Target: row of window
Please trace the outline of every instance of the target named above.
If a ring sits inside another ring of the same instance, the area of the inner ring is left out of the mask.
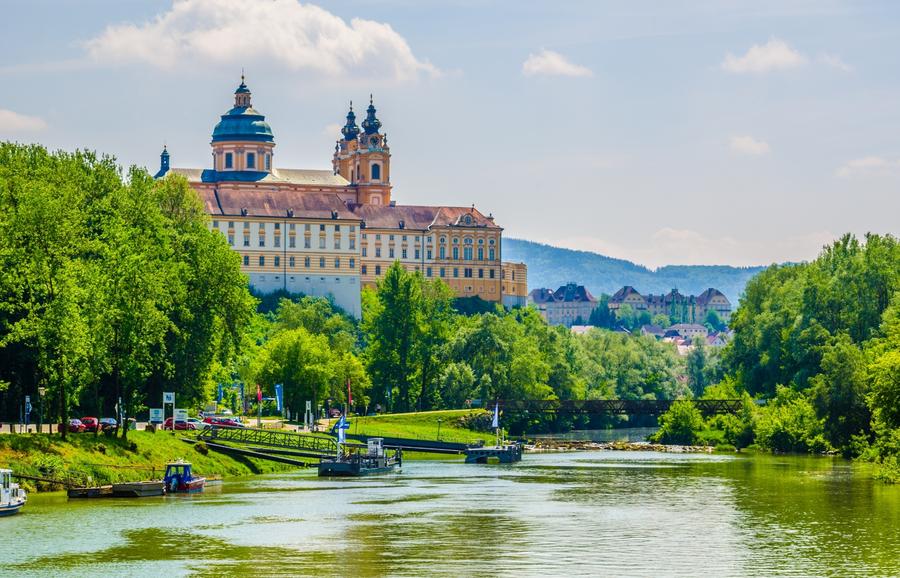
[[[463,268],[463,278],[475,278],[475,271],[471,268]],[[452,270],[452,278],[460,278],[460,269],[455,267]],[[438,269],[440,278],[446,278],[447,269],[443,267]],[[485,278],[485,269],[477,269],[477,277],[481,279]],[[426,267],[426,277],[433,277],[433,267]],[[491,279],[495,278],[495,269],[489,269],[487,278]],[[381,265],[375,265],[374,274],[377,276],[381,274]],[[366,276],[367,273],[367,265],[363,264],[361,267],[361,273]]]
[[[296,267],[297,259],[292,256],[288,258],[287,266],[291,268]],[[278,267],[282,266],[281,257],[277,255],[273,257],[273,266]],[[341,258],[338,257],[333,259],[333,265],[335,269],[341,268]],[[266,266],[266,256],[258,256],[258,265],[262,267]],[[243,264],[246,268],[250,266],[250,256],[244,254],[243,259]],[[304,268],[310,268],[312,262],[310,257],[304,257]],[[319,268],[325,268],[327,259],[324,257],[319,257]],[[357,262],[353,257],[348,260],[349,268],[354,269]]]
[[[466,247],[463,252],[463,260],[473,260],[473,249],[470,247]],[[447,252],[445,247],[440,247],[438,252],[440,261],[447,259]],[[485,260],[485,253],[483,248],[479,247],[477,253],[477,260],[481,261]],[[458,247],[453,247],[452,253],[452,260],[459,260],[460,251]],[[495,260],[495,249],[490,247],[487,253],[488,260],[492,261]],[[387,258],[393,259],[397,257],[394,247],[389,247]],[[374,258],[382,258],[382,253],[381,247],[375,246]],[[401,259],[408,259],[409,254],[407,248],[402,248],[400,254]],[[419,260],[421,256],[420,248],[414,249],[414,259]],[[432,249],[427,249],[426,254],[426,259],[430,261],[433,257]],[[367,247],[363,246],[361,250],[362,257],[368,257],[368,252]]]
[[[245,152],[246,169],[257,170],[257,153],[251,152]],[[234,169],[234,153],[226,151],[224,161],[224,169]],[[260,154],[263,159],[262,164],[267,172],[271,170],[271,154],[261,153]]]
[[[335,233],[340,234],[342,230],[342,225],[338,224],[333,224],[333,230]],[[312,224],[306,223],[302,225],[305,232],[310,232],[312,229]],[[296,231],[296,223],[288,223],[288,231]],[[347,225],[350,233],[356,233],[357,225]],[[242,222],[242,227],[245,231],[250,229],[250,222]],[[219,220],[212,220],[212,226],[215,230],[219,228]],[[235,221],[227,221],[228,229],[235,229]],[[318,230],[322,232],[326,232],[326,225],[320,223],[318,226]],[[274,230],[281,230],[281,222],[274,222]],[[266,223],[261,223],[259,224],[263,225]]]
[[[288,236],[288,248],[297,248],[296,237],[293,235]],[[348,239],[348,250],[356,250],[356,240],[354,236]],[[251,242],[250,235],[245,233],[243,236],[243,247],[251,247]],[[334,239],[332,248],[338,250],[342,250],[342,242],[339,237]],[[281,248],[281,237],[277,235],[273,237],[273,247]],[[303,248],[310,249],[312,242],[310,237],[306,236],[303,240]],[[266,247],[265,235],[258,235],[258,247]],[[318,245],[320,249],[326,249],[326,238],[320,235]],[[235,246],[235,238],[234,234],[228,233],[228,245]]]
[[[465,238],[463,244],[468,245],[474,244],[473,238]],[[377,233],[375,236],[375,240],[381,240],[383,234]],[[459,244],[459,238],[454,237],[452,240],[452,244]],[[388,235],[390,241],[395,241],[395,236],[393,233]],[[446,244],[446,237],[440,237],[440,244]],[[495,239],[488,239],[488,245],[495,245]],[[415,236],[415,242],[420,242],[421,238],[420,234]],[[431,237],[426,237],[426,241],[429,245],[433,242]],[[484,245],[484,239],[479,237],[478,242],[479,245]],[[402,235],[402,241],[407,241],[408,237],[407,235]],[[369,234],[363,233],[362,238],[367,239]]]

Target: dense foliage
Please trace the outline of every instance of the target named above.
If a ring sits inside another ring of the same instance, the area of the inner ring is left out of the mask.
[[[18,415],[18,403],[29,393],[37,404],[37,386],[47,387],[46,417],[65,421],[73,405],[95,414],[112,415],[118,400],[130,415],[165,391],[177,391],[186,401],[207,398],[219,372],[230,366],[254,306],[236,256],[219,236],[209,231],[202,206],[184,179],[172,178],[155,182],[145,171],[132,168],[124,178],[113,159],[86,153],[49,153],[41,147],[0,143],[0,381],[9,384],[0,408],[7,415]]]
[[[730,430],[731,443],[740,446],[753,442],[774,451],[839,451],[849,456],[862,454],[886,465],[885,472],[897,467],[900,409],[900,242],[892,236],[868,235],[863,243],[848,235],[826,248],[813,263],[771,267],[750,281],[731,323],[735,338],[725,350],[722,366],[728,375],[724,385],[767,401],[763,407],[751,407],[738,418],[740,424],[714,423],[710,425]],[[698,365],[688,360],[688,375],[692,375]]]

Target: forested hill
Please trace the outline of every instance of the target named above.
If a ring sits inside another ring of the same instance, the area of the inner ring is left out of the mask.
[[[504,239],[502,260],[526,262],[528,269],[528,290],[541,287],[556,288],[567,282],[575,282],[585,285],[595,296],[604,293],[611,294],[625,285],[631,285],[643,294],[667,292],[675,287],[684,294],[697,294],[710,287],[715,287],[724,293],[735,306],[748,280],[765,267],[754,267],[671,265],[654,271],[626,260],[612,258],[595,253],[556,247],[518,239]]]

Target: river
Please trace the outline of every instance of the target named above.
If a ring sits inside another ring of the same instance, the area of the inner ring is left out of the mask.
[[[312,471],[229,480],[199,496],[71,501],[58,494],[34,495],[21,515],[0,520],[0,573],[4,576],[177,576],[186,575],[457,576],[608,575],[613,576],[900,575],[900,488],[872,482],[864,468],[837,458],[679,454],[644,452],[595,452],[527,455],[515,465],[466,465],[458,461],[406,461],[402,473],[389,476],[340,480],[318,479]]]

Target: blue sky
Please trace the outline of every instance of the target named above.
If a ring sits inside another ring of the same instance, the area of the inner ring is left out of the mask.
[[[355,1],[300,4],[294,0],[79,1],[6,0],[0,42],[0,139],[42,143],[52,148],[88,148],[116,155],[121,162],[156,168],[162,143],[167,142],[174,167],[206,167],[209,163],[209,137],[218,116],[228,109],[243,66],[258,109],[266,115],[276,136],[276,167],[326,169],[350,98],[361,108],[372,91],[391,145],[394,197],[403,204],[472,204],[495,215],[508,235],[600,252],[654,266],[670,263],[756,264],[813,258],[823,244],[845,232],[900,233],[900,75],[900,5],[894,2],[791,1],[725,2],[625,2]]]

